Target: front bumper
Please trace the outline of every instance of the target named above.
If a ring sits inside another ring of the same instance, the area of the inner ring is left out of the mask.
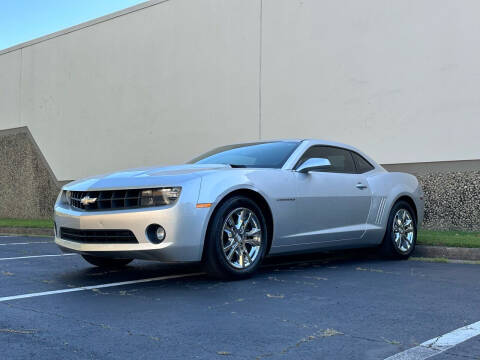
[[[125,258],[134,258],[150,260],[158,260],[164,262],[180,262],[201,261],[204,237],[210,209],[206,208],[196,208],[195,202],[179,202],[174,205],[155,208],[145,208],[130,210],[98,211],[85,211],[74,209],[67,205],[59,204],[55,205],[55,216],[56,230],[55,243],[65,252],[70,252],[108,257]],[[114,229],[118,230],[123,229],[132,231],[138,240],[138,244],[89,244],[60,239],[60,227],[87,230]],[[154,244],[149,241],[146,234],[146,228],[151,224],[160,224],[166,231],[166,238],[159,244]]]

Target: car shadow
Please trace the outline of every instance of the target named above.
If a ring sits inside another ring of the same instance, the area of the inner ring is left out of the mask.
[[[81,267],[76,270],[69,270],[57,275],[57,280],[65,284],[70,287],[75,286],[91,286],[99,284],[121,282],[160,277],[176,276],[185,274],[200,273],[205,273],[201,263],[178,264],[167,264],[151,261],[137,260],[125,267],[117,269],[103,269],[91,266],[86,263]],[[369,262],[383,259],[370,249],[355,249],[330,252],[322,252],[277,256],[267,257],[259,270],[259,275],[264,275],[283,269],[288,268],[306,269],[323,264],[328,265],[351,264],[356,263]],[[205,280],[209,283],[214,282],[228,282],[209,277],[206,273],[195,277]],[[253,275],[254,279],[258,275]]]

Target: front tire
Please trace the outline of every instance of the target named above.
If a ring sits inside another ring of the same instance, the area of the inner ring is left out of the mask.
[[[401,200],[394,204],[389,216],[387,226],[386,233],[381,248],[381,252],[387,257],[399,259],[408,259],[413,252],[415,248],[417,236],[417,222],[413,208],[408,202]]]
[[[83,258],[89,263],[98,267],[107,269],[120,268],[125,266],[134,260],[132,259],[119,259],[100,257],[89,255],[82,255]]]
[[[252,199],[242,196],[235,196],[225,201],[214,214],[205,239],[205,266],[208,273],[213,276],[222,279],[242,279],[253,275],[257,270],[266,254],[268,240],[266,221],[261,209]]]

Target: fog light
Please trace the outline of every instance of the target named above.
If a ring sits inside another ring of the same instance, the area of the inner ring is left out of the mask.
[[[155,244],[159,244],[160,243],[165,239],[166,235],[165,229],[161,226],[157,224],[152,224],[147,227],[146,231],[147,237],[149,241]]]
[[[156,231],[156,237],[159,242],[163,241],[165,237],[165,231],[163,227],[159,226]]]

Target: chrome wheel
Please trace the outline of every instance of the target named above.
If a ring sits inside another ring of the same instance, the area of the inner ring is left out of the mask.
[[[223,225],[222,232],[222,244],[223,252],[228,263],[233,267],[239,269],[244,269],[250,267],[256,260],[260,252],[262,244],[262,232],[259,220],[253,211],[243,208],[237,208],[229,213]]]
[[[393,224],[392,228],[393,234],[393,239],[396,246],[401,252],[406,253],[410,250],[413,244],[415,235],[414,228],[414,224],[412,215],[405,209],[399,209],[396,213],[393,219]]]

